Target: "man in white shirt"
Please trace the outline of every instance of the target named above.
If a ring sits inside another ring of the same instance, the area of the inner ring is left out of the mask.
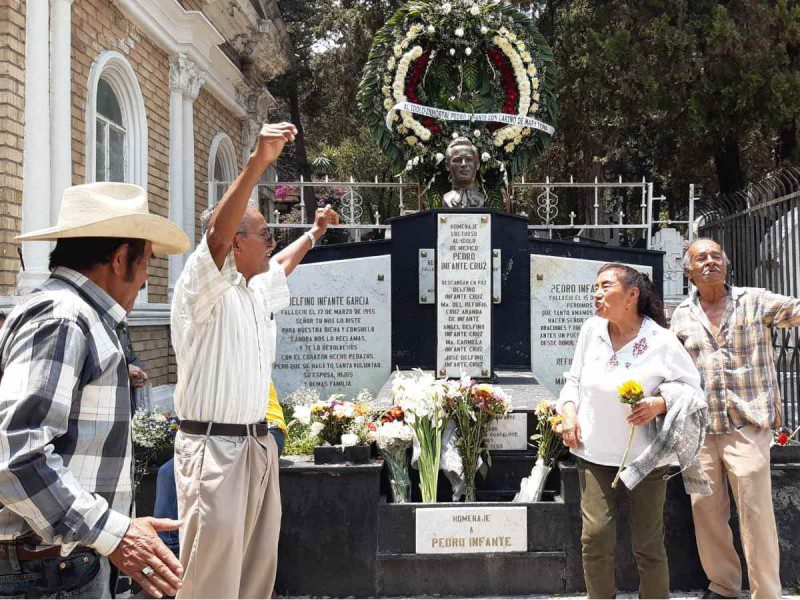
[[[179,371],[174,403],[182,425],[175,442],[175,469],[179,513],[184,521],[180,533],[181,561],[186,572],[178,598],[269,598],[274,584],[281,513],[277,450],[265,420],[273,360],[272,315],[290,304],[286,278],[330,225],[338,223],[338,215],[329,207],[318,209],[313,227],[270,261],[275,244],[263,215],[247,201],[261,176],[298,132],[291,123],[264,125],[255,151],[216,208],[205,236],[189,259],[175,287],[171,312],[172,338]]]

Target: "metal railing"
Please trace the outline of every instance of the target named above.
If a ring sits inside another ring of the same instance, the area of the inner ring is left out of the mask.
[[[717,240],[724,248],[731,262],[731,280],[735,285],[764,288],[782,294],[800,298],[800,169],[792,168],[775,173],[737,193],[721,196],[716,203],[704,205],[698,213],[702,223],[699,230],[700,235]],[[800,328],[774,329],[773,342],[780,389],[783,400],[784,423],[792,430],[800,425]]]
[[[535,222],[528,225],[529,230],[547,232],[549,237],[553,237],[553,231],[564,230],[597,231],[609,231],[630,230],[639,231],[646,244],[646,248],[651,248],[654,228],[659,225],[686,225],[689,240],[693,240],[693,227],[696,196],[694,192],[694,185],[690,185],[688,215],[688,220],[659,220],[654,217],[654,202],[665,200],[665,196],[655,196],[653,183],[644,179],[634,182],[624,182],[620,176],[618,181],[602,182],[596,177],[593,182],[575,182],[571,176],[569,182],[556,182],[547,177],[544,182],[527,182],[524,177],[518,182],[510,183],[511,196],[510,205],[513,213],[517,200],[517,191],[542,190],[535,198],[532,214],[527,216]],[[573,210],[568,214],[569,222],[556,222],[559,212],[559,197],[555,190],[591,191],[593,199],[589,213],[584,222],[576,222],[577,215]],[[619,194],[635,193],[639,189],[640,201],[638,206],[639,220],[633,220],[631,215],[626,215],[619,202],[619,209],[613,216],[617,222],[601,222],[600,215],[606,212],[604,204],[609,204],[606,197],[615,191]]]

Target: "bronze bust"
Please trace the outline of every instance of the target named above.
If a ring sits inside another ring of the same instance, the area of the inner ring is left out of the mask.
[[[476,188],[476,178],[480,163],[480,155],[475,145],[467,137],[458,137],[448,145],[445,155],[448,168],[450,172],[453,189],[442,197],[444,206],[450,208],[483,208],[485,201],[485,195]]]

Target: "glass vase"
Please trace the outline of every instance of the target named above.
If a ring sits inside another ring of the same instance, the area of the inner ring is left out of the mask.
[[[394,503],[405,503],[409,501],[411,484],[407,461],[407,446],[402,448],[384,449],[381,452],[385,463],[389,470],[389,480]]]

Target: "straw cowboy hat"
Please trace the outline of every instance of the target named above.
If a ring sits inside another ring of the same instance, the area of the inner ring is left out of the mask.
[[[43,240],[55,240],[63,238],[102,237],[143,239],[152,242],[154,254],[181,254],[189,249],[188,235],[179,227],[167,219],[149,212],[147,194],[141,186],[125,183],[99,182],[69,187],[63,193],[58,222],[55,226],[30,232],[15,238],[22,241]]]

